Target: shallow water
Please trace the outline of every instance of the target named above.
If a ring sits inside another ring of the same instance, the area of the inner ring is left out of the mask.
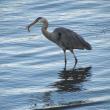
[[[58,1],[54,0],[50,1],[44,0],[5,0],[0,0],[0,64],[0,110],[20,110],[47,109],[51,108],[56,109],[75,110],[109,110],[110,106],[110,5],[109,0],[60,0]],[[30,33],[27,32],[25,26],[31,22],[39,16],[45,16],[49,21],[49,31],[53,30],[57,27],[66,27],[73,30],[77,32],[84,37],[87,41],[91,43],[93,49],[92,51],[82,50],[76,50],[76,54],[79,61],[75,70],[71,69],[73,68],[74,60],[69,52],[67,53],[68,61],[66,71],[64,68],[64,58],[62,50],[58,47],[46,39],[41,33],[39,24],[33,27]]]

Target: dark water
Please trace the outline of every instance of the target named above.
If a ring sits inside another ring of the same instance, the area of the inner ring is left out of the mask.
[[[110,110],[110,1],[108,0],[50,0],[0,0],[0,110],[27,110],[52,108],[62,110],[98,110]],[[25,28],[25,26],[39,16],[45,16],[49,21],[50,25],[49,31],[51,31],[55,28],[60,26],[65,27],[72,29],[82,35],[86,40],[92,44],[93,49],[92,51],[82,50],[76,50],[76,54],[79,61],[77,66],[75,70],[72,70],[74,60],[69,52],[67,53],[68,59],[68,64],[66,70],[64,70],[64,61],[63,52],[55,45],[46,39],[41,33],[39,25],[31,29],[33,30],[29,34]]]

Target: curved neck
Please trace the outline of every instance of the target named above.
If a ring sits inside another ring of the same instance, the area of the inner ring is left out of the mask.
[[[45,37],[50,40],[51,40],[51,34],[52,33],[48,32],[47,27],[48,29],[48,22],[46,20],[43,24],[42,28],[42,32]]]

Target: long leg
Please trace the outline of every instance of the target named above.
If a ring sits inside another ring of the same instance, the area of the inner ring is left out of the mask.
[[[64,51],[64,55],[65,67],[66,68],[67,61],[66,56],[66,50],[62,50]]]
[[[75,55],[75,54],[73,50],[69,50],[73,53],[75,59],[75,63],[74,68],[75,68],[78,61],[76,56]]]

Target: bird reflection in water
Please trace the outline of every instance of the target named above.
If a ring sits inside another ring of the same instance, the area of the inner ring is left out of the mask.
[[[69,91],[67,92],[72,91],[78,91],[82,90],[82,82],[87,81],[87,80],[91,74],[90,73],[91,67],[87,67],[85,68],[81,68],[66,70],[65,68],[63,71],[59,72],[59,79],[61,79],[61,80],[54,83],[53,86],[56,87],[57,87],[58,91]]]
[[[59,77],[60,81],[55,82],[52,84],[51,85],[52,87],[57,88],[57,91],[53,91],[52,93],[52,91],[44,92],[42,95],[42,92],[40,96],[40,94],[36,96],[34,98],[36,97],[36,101],[31,105],[34,105],[34,109],[37,110],[39,109],[36,109],[40,107],[36,106],[39,105],[36,103],[39,103],[39,100],[43,100],[40,103],[44,104],[43,105],[42,104],[40,108],[44,108],[43,109],[47,107],[54,107],[54,105],[55,105],[57,101],[54,97],[55,97],[55,94],[53,93],[58,92],[56,93],[65,92],[72,92],[81,91],[83,87],[82,83],[88,80],[89,77],[90,79],[91,73],[90,74],[91,67],[86,67],[84,68],[71,69],[67,70],[65,69],[58,73],[59,75]],[[80,102],[76,102],[76,104],[80,104]],[[60,107],[60,102],[58,104]],[[69,106],[69,104],[66,105]]]

